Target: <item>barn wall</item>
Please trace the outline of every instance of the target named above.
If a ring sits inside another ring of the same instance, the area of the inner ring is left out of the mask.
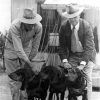
[[[22,9],[27,7],[30,8],[34,8],[36,12],[37,10],[37,5],[36,0],[12,0],[11,3],[12,7],[11,8],[11,21],[12,21],[18,17],[19,16],[20,16]]]
[[[4,1],[0,2],[0,33],[1,31],[4,35],[5,31],[5,29],[6,31],[9,27],[11,23],[11,0],[2,0]]]
[[[56,9],[43,9],[39,4],[38,6],[38,12],[42,17],[42,21],[41,22],[43,26],[43,31],[42,35],[43,33],[42,38],[40,44],[40,48],[39,49],[40,51],[44,51],[45,48],[46,50],[47,52],[51,52],[52,51],[53,52],[55,48],[55,52],[57,49],[55,46],[51,46],[47,44],[50,42],[49,41],[50,37],[49,38],[50,34],[55,33],[56,36],[56,33],[59,33],[59,28],[61,24],[60,25],[61,21],[61,18]],[[47,50],[46,47],[46,46],[48,45],[48,48]],[[53,39],[52,43],[55,42]]]
[[[96,64],[99,65],[100,65],[100,60],[99,62],[100,56],[100,8],[96,7],[92,7],[90,8],[85,10],[84,15],[84,19],[85,19],[90,23],[93,28],[94,38],[95,45],[97,53],[96,56]]]

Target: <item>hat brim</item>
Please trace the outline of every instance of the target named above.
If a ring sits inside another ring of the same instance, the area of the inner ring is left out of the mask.
[[[42,19],[42,17],[38,14],[37,13],[34,19],[32,19],[20,18],[20,22],[22,22],[28,24],[35,24],[41,21]]]
[[[69,14],[66,12],[62,13],[62,16],[68,18],[73,18],[80,15],[83,11],[84,9],[85,8],[81,7],[78,12],[77,12],[73,14]]]

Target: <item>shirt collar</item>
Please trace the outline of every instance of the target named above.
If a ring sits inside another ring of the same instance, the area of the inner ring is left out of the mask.
[[[76,30],[79,30],[79,22],[75,27]],[[71,31],[73,29],[73,25],[71,23]]]

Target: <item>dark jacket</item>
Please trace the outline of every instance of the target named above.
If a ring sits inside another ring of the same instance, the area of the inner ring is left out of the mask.
[[[94,63],[95,59],[96,53],[95,49],[94,38],[92,29],[88,22],[84,21],[86,20],[80,19],[79,22],[79,28],[78,32],[79,40],[81,43],[83,47],[84,51],[82,52],[82,56],[81,56],[83,61],[89,62],[87,61],[93,61]],[[60,46],[59,53],[61,60],[64,59],[68,58],[66,59],[68,59],[72,53],[71,48],[71,36],[72,32],[71,27],[69,21],[65,22],[61,27],[61,28],[60,32],[59,37]]]

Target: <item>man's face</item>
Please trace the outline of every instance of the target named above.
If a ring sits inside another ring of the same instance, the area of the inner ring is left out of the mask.
[[[26,24],[25,22],[24,27],[26,31],[31,31],[34,25],[35,24]]]
[[[77,16],[73,18],[69,18],[70,25],[71,24],[74,26],[78,24],[80,16]]]

